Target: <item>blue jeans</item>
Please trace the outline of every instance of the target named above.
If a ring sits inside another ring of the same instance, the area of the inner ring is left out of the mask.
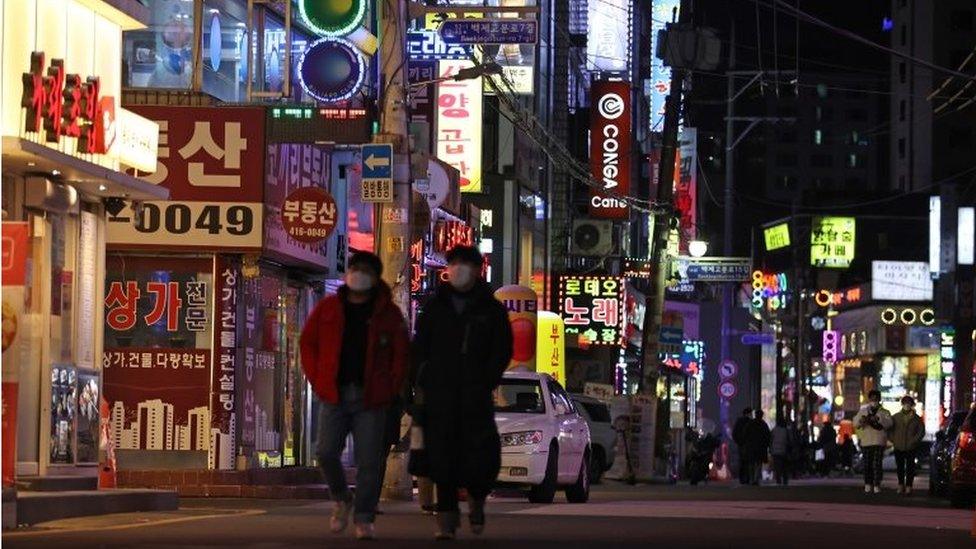
[[[362,388],[353,384],[340,387],[340,404],[321,403],[317,455],[333,500],[337,502],[354,501],[354,523],[367,524],[374,522],[381,489],[384,460],[385,408],[375,409],[364,409]],[[351,432],[353,437],[355,459],[357,470],[355,497],[350,493],[341,459],[346,440]]]

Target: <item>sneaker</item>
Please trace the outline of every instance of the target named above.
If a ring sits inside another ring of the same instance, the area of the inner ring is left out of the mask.
[[[880,485],[876,485],[873,487],[873,491],[876,495],[877,494],[881,493],[881,489]]]
[[[330,521],[330,528],[332,533],[342,533],[347,527],[349,522],[349,518],[353,509],[353,502],[350,500],[344,501],[336,502]]]
[[[358,540],[371,540],[375,539],[375,529],[373,523],[364,523],[360,524],[355,524],[355,535]]]
[[[864,492],[867,493],[871,493],[872,491],[872,486],[868,484],[866,484],[864,488]]]

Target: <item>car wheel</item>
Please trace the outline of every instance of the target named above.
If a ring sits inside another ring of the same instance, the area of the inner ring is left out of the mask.
[[[554,442],[550,445],[545,475],[541,484],[534,486],[530,489],[528,498],[531,503],[537,503],[544,504],[553,502],[557,488],[558,460],[558,445]]]
[[[589,477],[591,484],[600,484],[603,475],[606,469],[606,459],[602,447],[596,446],[593,449],[593,455],[590,459],[589,473]]]
[[[952,507],[959,509],[972,509],[974,502],[974,495],[971,490],[949,486],[950,498],[950,503]]]
[[[585,454],[581,462],[576,482],[565,491],[566,498],[569,503],[586,503],[589,497],[590,487],[589,473],[590,469],[590,460],[588,454]]]

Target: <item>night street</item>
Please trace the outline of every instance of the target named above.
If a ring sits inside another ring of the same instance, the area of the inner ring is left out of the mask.
[[[456,543],[485,547],[798,547],[802,546],[869,547],[904,547],[921,545],[935,548],[972,547],[973,512],[949,509],[945,502],[933,501],[921,494],[906,499],[889,490],[876,497],[863,495],[856,482],[835,480],[805,482],[785,489],[769,486],[759,488],[718,485],[704,487],[678,486],[629,486],[612,484],[596,487],[588,504],[532,505],[511,497],[494,497],[488,501],[488,529],[481,540],[463,528]],[[184,499],[178,512],[114,515],[85,519],[70,519],[44,525],[29,532],[4,535],[5,547],[196,547],[211,546],[264,547],[354,547],[360,544],[349,535],[331,535],[326,528],[331,502],[315,501],[221,500]],[[387,547],[417,547],[433,545],[434,520],[420,515],[415,504],[383,502],[377,524],[378,544]]]

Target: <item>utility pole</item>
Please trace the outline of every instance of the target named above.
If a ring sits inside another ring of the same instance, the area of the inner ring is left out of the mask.
[[[374,210],[378,213],[375,220],[376,232],[374,248],[384,265],[383,279],[391,286],[393,300],[410,323],[410,289],[407,259],[411,243],[411,213],[412,193],[409,162],[406,48],[404,40],[408,16],[406,0],[382,0],[380,10],[381,28],[381,65],[386,71],[381,76],[382,83],[380,113],[380,133],[374,136],[374,142],[393,144],[393,202],[382,204]],[[412,500],[412,482],[407,470],[406,453],[390,454],[382,488],[384,497],[403,500]],[[358,188],[350,192],[360,192]]]
[[[410,319],[409,275],[406,271],[411,238],[410,234],[412,191],[410,180],[408,134],[406,45],[404,41],[408,16],[406,0],[382,0],[380,10],[380,39],[381,65],[386,71],[381,76],[382,83],[380,113],[380,133],[374,136],[374,142],[393,144],[393,202],[384,204],[377,208],[375,251],[384,263],[383,279],[392,287],[394,303],[399,307],[405,318]]]

